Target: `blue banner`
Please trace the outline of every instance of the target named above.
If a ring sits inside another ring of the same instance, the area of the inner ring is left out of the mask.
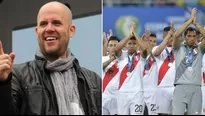
[[[157,43],[161,42],[162,40],[162,36],[163,28],[170,25],[170,21],[174,21],[175,29],[177,29],[186,21],[189,16],[187,16],[187,12],[190,16],[190,12],[188,12],[186,8],[182,7],[161,7],[163,6],[157,7],[133,7],[123,7],[117,6],[119,7],[104,7],[103,10],[103,31],[107,33],[109,33],[109,29],[113,29],[113,34],[117,36],[121,39],[123,39],[128,33],[129,35],[131,21],[135,21],[137,26],[137,33],[140,37],[145,31],[145,29],[149,29],[157,35]]]

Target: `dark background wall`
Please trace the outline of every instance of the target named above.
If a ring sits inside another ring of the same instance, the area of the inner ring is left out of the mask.
[[[22,28],[33,26],[37,25],[36,24],[36,19],[38,11],[39,10],[41,6],[50,1],[54,1],[52,0],[0,0],[0,40],[1,40],[3,44],[3,48],[5,53],[10,53],[12,49],[12,30]],[[73,14],[73,18],[79,18],[96,14],[101,14],[101,0],[55,0],[64,3],[69,3],[71,7]]]

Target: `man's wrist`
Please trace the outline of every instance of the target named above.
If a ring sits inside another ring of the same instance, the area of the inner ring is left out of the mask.
[[[131,32],[128,36],[129,39],[134,36],[133,32],[132,34]]]
[[[9,77],[5,80],[0,80],[0,85],[2,85],[6,84],[11,81],[12,77],[12,73],[11,73],[7,76]]]

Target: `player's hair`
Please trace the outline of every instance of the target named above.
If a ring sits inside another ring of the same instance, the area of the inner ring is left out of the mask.
[[[133,36],[128,40],[136,40],[135,36]]]
[[[119,42],[120,41],[117,36],[111,36],[108,41],[108,44],[111,40],[115,40]]]
[[[185,30],[184,35],[185,37],[189,31],[195,31],[197,33],[195,28],[191,27],[189,27]]]
[[[156,34],[155,33],[151,33],[150,36],[151,37],[156,37]]]
[[[196,29],[196,35],[199,35],[200,33],[200,31]]]
[[[170,31],[171,27],[172,26],[168,26],[164,28],[163,31],[163,32],[167,32]]]

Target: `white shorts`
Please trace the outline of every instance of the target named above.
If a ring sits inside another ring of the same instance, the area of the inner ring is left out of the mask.
[[[205,85],[203,85],[202,88],[202,103],[203,101],[202,106],[202,115],[205,115]]]
[[[156,113],[160,113],[171,114],[172,110],[172,104],[173,96],[174,88],[176,87],[172,86],[174,87],[157,87],[156,92],[156,102],[157,106]]]
[[[112,96],[111,98],[110,96],[108,97],[105,98],[105,96],[102,101],[102,107],[103,111],[102,109],[102,115],[116,115],[117,113],[117,101],[116,96]]]
[[[148,110],[148,114],[151,115],[157,115],[156,110],[156,89],[146,90],[145,88],[144,93],[144,100]]]
[[[141,92],[133,93],[125,93],[119,92],[117,96],[118,115],[143,115],[145,105],[144,102],[144,96],[143,91],[139,91]]]

